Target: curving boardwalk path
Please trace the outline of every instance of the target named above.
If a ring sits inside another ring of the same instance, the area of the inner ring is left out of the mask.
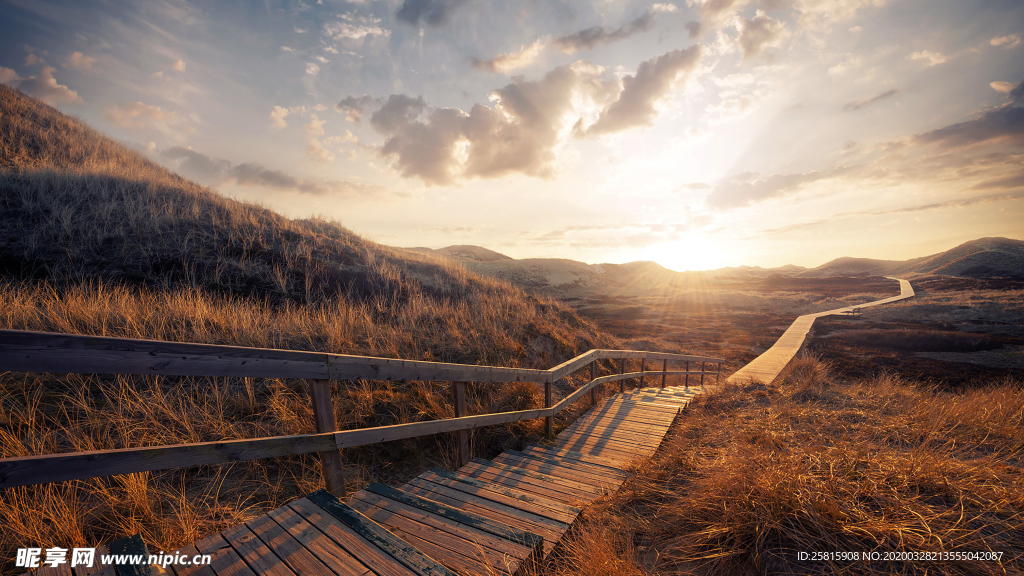
[[[900,282],[901,295],[866,303],[799,316],[772,347],[729,377],[726,382],[741,383],[756,381],[771,383],[795,356],[802,346],[808,333],[814,322],[819,317],[844,313],[894,302],[914,297],[915,293],[908,280],[889,278]]]

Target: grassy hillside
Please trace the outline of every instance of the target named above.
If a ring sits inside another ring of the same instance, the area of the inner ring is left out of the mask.
[[[700,399],[683,415],[658,454],[616,494],[593,511],[566,545],[564,557],[544,574],[626,576],[657,574],[745,575],[782,574],[1021,574],[1024,564],[1024,386],[1010,379],[960,393],[945,392],[887,375],[847,382],[831,374],[828,366],[809,356],[796,360],[789,375],[777,385],[731,385]],[[907,552],[998,552],[999,559],[902,560],[897,554]],[[877,553],[878,559],[800,560],[798,552]],[[896,554],[896,560],[885,560],[885,553]]]
[[[326,220],[290,220],[262,207],[231,200],[174,174],[75,120],[0,84],[0,327],[501,365],[545,368],[593,347],[614,347],[616,342],[561,304],[531,296],[508,284],[474,274],[446,259],[380,246]],[[303,382],[259,379],[126,378],[0,373],[0,457],[314,432],[311,411]],[[17,546],[84,546],[140,531],[152,546],[166,550],[254,516],[321,485],[316,457],[309,456],[151,473],[4,490],[0,500],[0,557],[8,560]],[[337,418],[344,427],[362,427],[452,416],[446,383],[336,383]],[[345,451],[352,483],[400,478],[424,465],[449,459],[453,444],[447,436]],[[532,385],[471,385],[469,392],[470,413],[526,408],[542,401]],[[482,454],[537,431],[537,422],[481,431],[474,442]]]

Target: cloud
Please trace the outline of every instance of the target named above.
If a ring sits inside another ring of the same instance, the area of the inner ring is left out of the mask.
[[[38,98],[52,105],[61,104],[80,104],[84,101],[79,97],[76,91],[58,83],[53,75],[55,68],[48,66],[44,65],[37,76],[31,76],[27,78],[20,78],[13,70],[5,68],[0,69],[0,77],[6,77],[5,83],[13,86],[30,95]]]
[[[539,80],[531,81],[519,78],[490,94],[493,107],[475,104],[468,113],[457,108],[429,108],[421,97],[392,95],[371,118],[371,125],[387,138],[378,151],[381,155],[392,159],[396,169],[405,177],[417,177],[429,184],[448,184],[459,178],[479,177],[492,178],[516,172],[544,178],[553,174],[557,157],[556,150],[570,133],[570,128],[581,112],[576,106],[602,107],[614,97],[618,81],[606,77],[602,68],[583,62],[553,68]]]
[[[992,38],[989,43],[993,46],[1003,46],[1004,48],[1011,49],[1021,45],[1021,37],[1017,34],[1011,34],[1005,36]]]
[[[289,110],[280,106],[274,106],[269,116],[271,121],[271,126],[275,128],[282,129],[288,125],[285,119],[289,114]]]
[[[739,41],[743,54],[743,59],[747,60],[763,52],[766,47],[779,47],[781,40],[789,34],[781,21],[773,19],[761,10],[757,10],[753,19],[740,19],[740,32]]]
[[[653,24],[653,14],[649,11],[636,18],[623,24],[614,30],[608,30],[601,26],[595,26],[581,30],[572,34],[560,37],[553,40],[552,44],[566,53],[570,53],[580,50],[589,50],[599,45],[619,41],[635,34],[649,30]]]
[[[859,110],[866,107],[883,100],[890,98],[899,92],[897,89],[891,89],[871,98],[850,102],[844,105],[842,109],[843,112],[849,112]]]
[[[744,206],[769,199],[794,194],[810,184],[820,181],[840,177],[853,172],[856,168],[846,167],[835,167],[827,170],[792,174],[773,174],[763,179],[752,179],[748,176],[744,175],[718,183],[706,200],[709,207],[717,209],[726,209]]]
[[[187,177],[205,184],[217,186],[226,185],[253,186],[282,191],[291,191],[316,195],[334,195],[342,197],[367,197],[391,194],[383,187],[347,181],[325,181],[317,182],[298,178],[281,171],[269,169],[257,163],[243,163],[234,165],[226,160],[214,158],[182,146],[175,146],[161,151],[160,157],[172,161],[175,170]]]
[[[316,75],[319,73],[320,69],[318,65],[314,63],[307,63],[305,67],[305,73],[308,75]]]
[[[662,3],[657,3],[651,6],[651,11],[653,12],[674,13],[678,11],[678,7],[674,4]]]
[[[368,95],[364,95],[357,97],[349,96],[341,100],[334,106],[337,111],[346,114],[346,120],[353,123],[359,123],[362,117],[369,109],[381,106],[381,101]]]
[[[186,64],[183,59],[179,59],[172,64],[172,69],[178,72],[185,72],[186,68]]]
[[[69,55],[65,67],[72,67],[81,70],[89,70],[96,61],[96,58],[86,56],[81,52],[76,51]]]
[[[333,153],[326,149],[320,141],[315,138],[310,138],[307,143],[306,155],[318,166],[334,161],[335,157]]]
[[[194,132],[196,129],[174,111],[162,109],[158,106],[138,102],[119,102],[104,109],[103,117],[114,125],[137,130],[155,130],[171,138],[180,139],[183,135]]]
[[[694,39],[700,35],[702,28],[702,24],[697,21],[688,21],[684,26],[688,33],[690,39]]]
[[[466,0],[404,0],[401,7],[397,11],[395,16],[398,20],[417,26],[422,24],[437,26],[445,24],[456,10],[466,3]]]
[[[360,40],[371,36],[390,37],[391,31],[381,27],[381,19],[370,16],[358,16],[353,13],[341,14],[342,21],[325,24],[323,30],[326,35],[337,40]]]
[[[475,68],[492,72],[507,73],[511,71],[526,67],[535,62],[543,51],[545,46],[540,38],[532,44],[522,46],[518,52],[511,52],[499,55],[488,60],[473,59],[470,64]]]
[[[537,80],[531,81],[518,77],[490,94],[491,106],[476,104],[467,112],[457,108],[431,108],[422,97],[396,94],[383,101],[367,97],[347,98],[335,106],[339,111],[361,115],[375,107],[369,123],[386,138],[377,153],[392,160],[393,166],[402,176],[419,178],[428,184],[449,184],[460,178],[492,178],[514,173],[546,178],[554,173],[559,156],[572,135],[609,133],[651,123],[656,113],[654,105],[680,77],[693,71],[701,59],[701,47],[694,46],[685,50],[675,50],[639,64],[636,75],[617,80],[601,67],[581,61],[553,69]],[[585,119],[594,120],[589,129],[584,128]]]
[[[21,79],[16,72],[12,69],[4,67],[0,67],[0,83],[15,86],[17,86],[17,84]]]
[[[995,81],[990,83],[990,87],[991,87],[998,92],[1008,94],[1014,89],[1014,85],[1008,82],[1002,81]]]
[[[1005,105],[988,111],[973,119],[913,136],[911,140],[920,143],[933,144],[945,148],[954,148],[995,141],[1004,140],[1020,145],[1024,145],[1024,80],[1008,92],[1009,102]]]
[[[327,122],[319,119],[317,114],[313,113],[310,118],[310,122],[304,125],[305,133],[307,137],[322,136],[324,133],[323,125]]]
[[[923,61],[927,67],[933,66],[947,62],[948,58],[941,53],[924,50],[922,51],[914,52],[908,56],[908,60],[919,61]]]
[[[680,76],[687,76],[695,70],[701,59],[702,50],[699,44],[683,50],[675,50],[641,63],[634,76],[625,76],[622,81],[623,89],[618,98],[601,113],[597,121],[587,130],[587,134],[600,134],[620,131],[637,126],[649,125],[656,115],[654,104],[669,91]]]

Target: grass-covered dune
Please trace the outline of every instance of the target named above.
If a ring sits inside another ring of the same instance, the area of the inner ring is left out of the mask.
[[[448,260],[379,245],[324,219],[291,220],[262,207],[232,200],[182,178],[76,120],[7,86],[0,85],[0,327],[4,328],[333,352],[425,360],[546,368],[594,347],[615,347],[616,341],[563,305],[527,294],[504,282],[481,277]],[[0,373],[0,457],[314,432],[313,418],[303,382],[285,380],[157,378]],[[13,560],[16,547],[89,546],[138,531],[152,547],[168,550],[266,511],[322,485],[316,455],[0,490],[0,557]],[[364,427],[453,416],[447,383],[336,382],[337,419],[344,427]],[[422,466],[450,459],[453,445],[445,435],[345,452],[351,483],[400,478]],[[469,413],[528,408],[542,402],[533,385],[470,385]],[[535,422],[481,430],[474,439],[482,454],[539,431]]]

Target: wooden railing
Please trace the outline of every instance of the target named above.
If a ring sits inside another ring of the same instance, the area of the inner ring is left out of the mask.
[[[327,489],[339,495],[344,487],[340,449],[447,432],[458,432],[458,457],[461,465],[469,461],[469,431],[475,428],[545,417],[547,435],[553,434],[554,416],[590,391],[594,404],[601,385],[618,381],[624,392],[626,380],[638,378],[642,386],[646,375],[660,375],[663,388],[668,375],[685,375],[687,386],[691,375],[699,376],[702,387],[706,375],[720,376],[722,359],[707,357],[643,351],[592,350],[548,370],[468,365],[309,352],[8,330],[0,330],[0,371],[64,373],[216,377],[305,378],[309,388],[317,433],[296,435],[7,458],[0,459],[0,488],[208,464],[214,464],[319,452]],[[456,418],[341,431],[337,430],[330,380],[361,380],[452,381]],[[467,416],[465,400],[465,382],[533,382],[544,385],[546,407],[538,409]],[[554,383],[589,366],[591,380],[555,404],[552,399]],[[597,377],[597,360],[620,360],[620,373]],[[628,359],[640,359],[640,372],[625,372]],[[647,371],[646,362],[662,360],[661,371]],[[684,363],[685,370],[668,370],[669,362]],[[690,362],[701,362],[701,370],[690,371]],[[714,371],[706,370],[708,363],[718,365]]]

